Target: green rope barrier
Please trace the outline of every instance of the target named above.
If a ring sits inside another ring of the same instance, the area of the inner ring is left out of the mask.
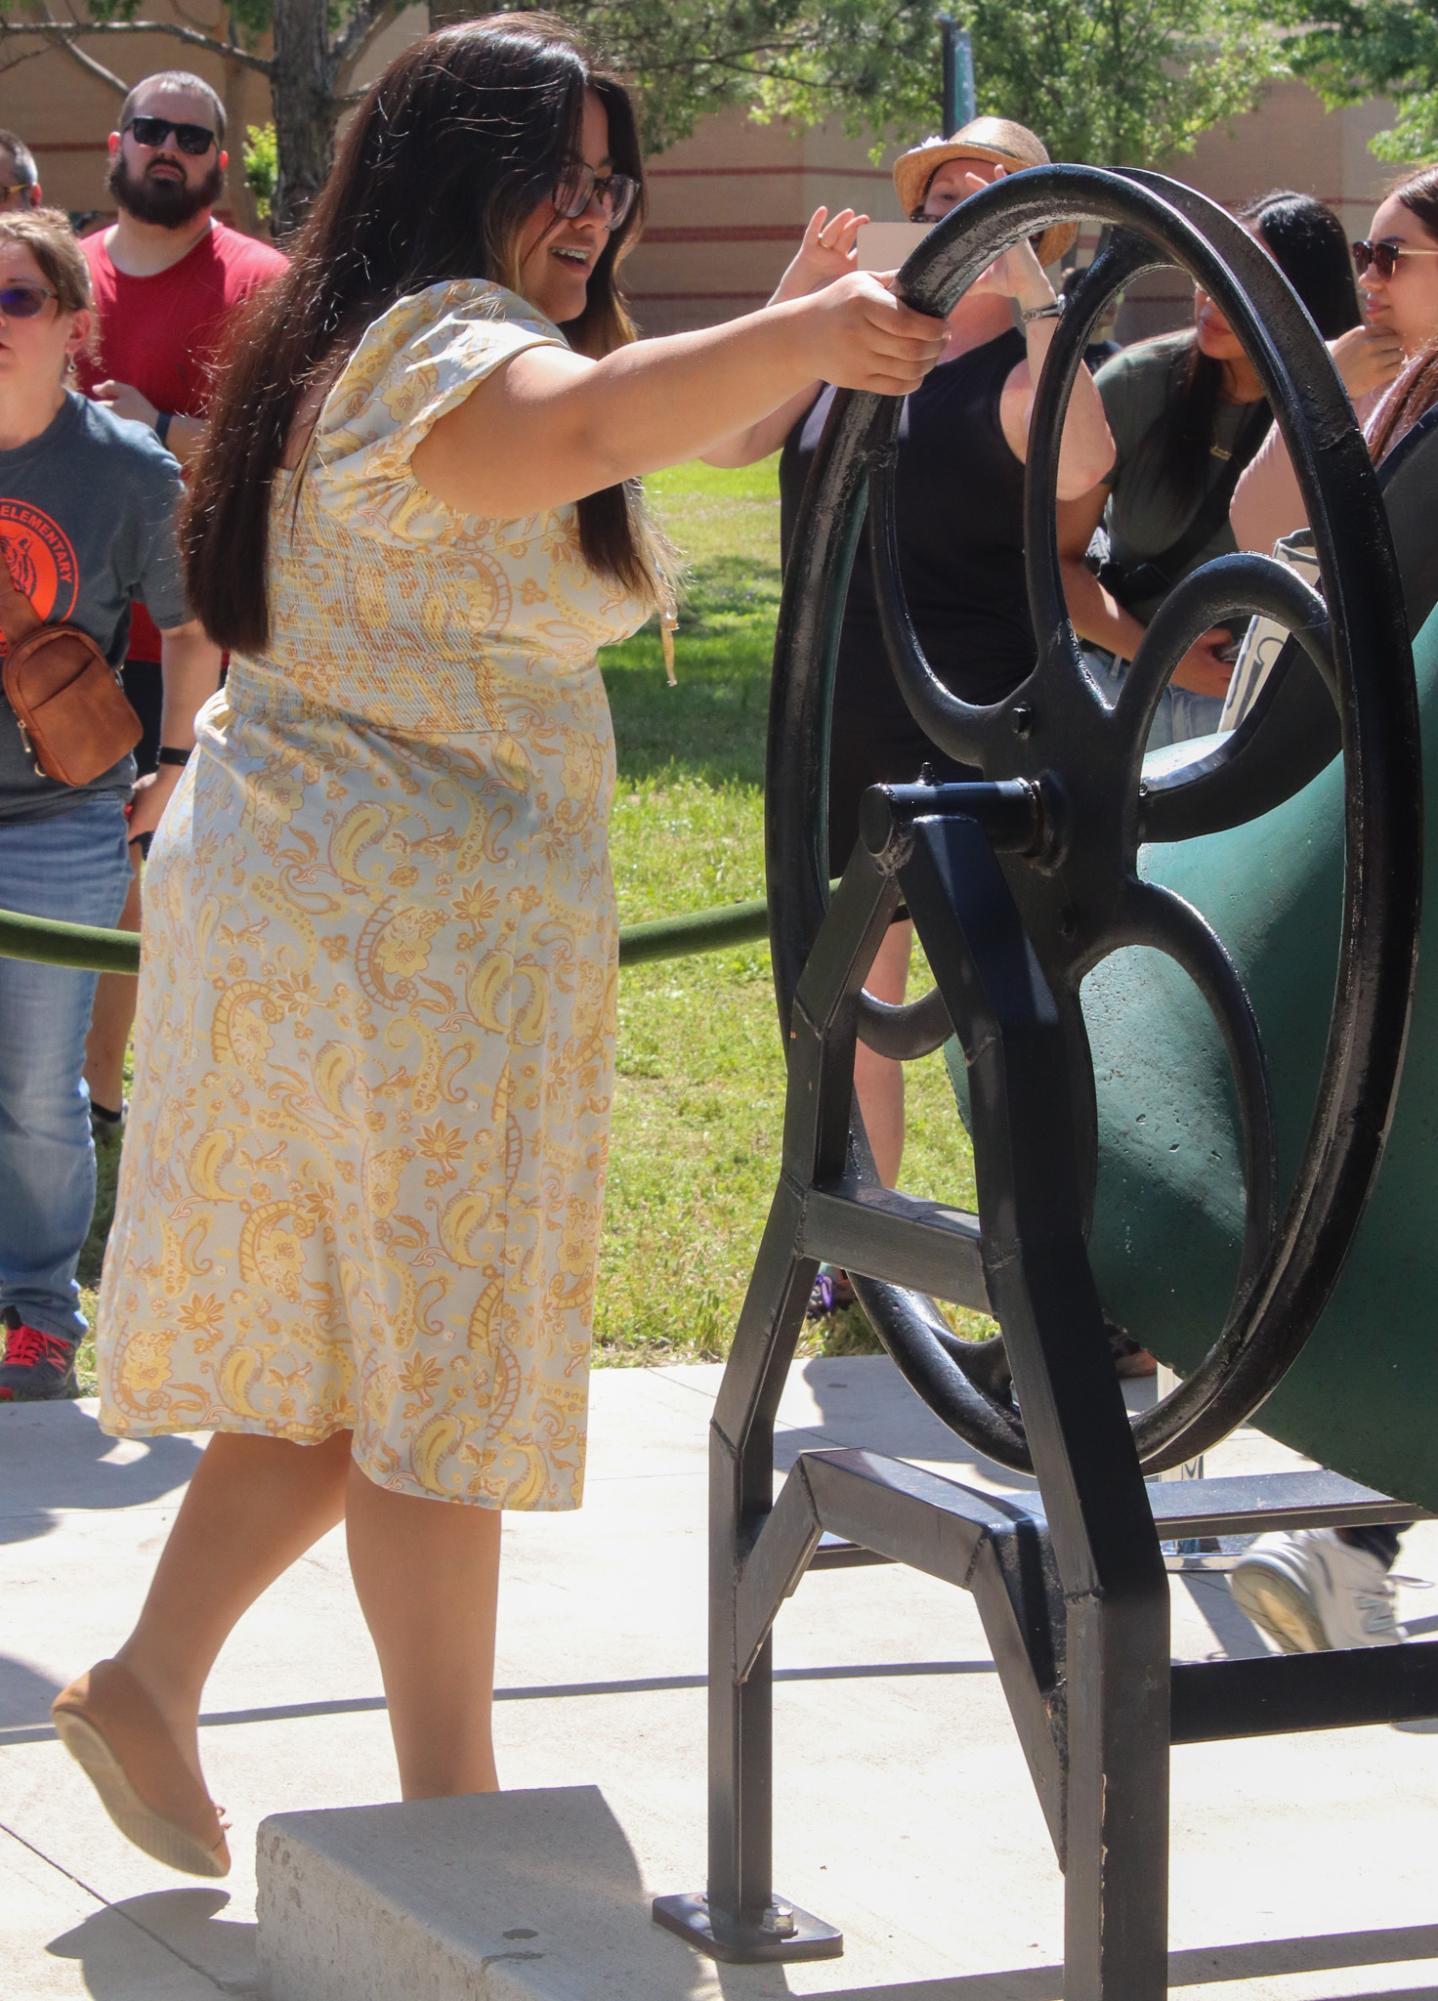
[[[0,956],[94,971],[135,975],[139,964],[139,940],[135,934],[0,910]],[[763,900],[708,909],[697,913],[649,921],[627,927],[620,932],[619,957],[621,967],[713,951],[766,937],[769,913]]]
[[[0,910],[0,957],[73,967],[77,969],[135,975],[139,970],[139,940],[137,934],[41,918]]]
[[[697,913],[635,924],[621,929],[619,940],[619,962],[622,967],[713,951],[766,938],[768,931],[768,906],[763,900],[711,908]]]

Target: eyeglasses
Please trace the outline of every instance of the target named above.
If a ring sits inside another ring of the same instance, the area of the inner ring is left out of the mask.
[[[0,316],[9,319],[29,319],[40,315],[46,300],[59,298],[56,292],[34,281],[14,281],[0,288]]]
[[[138,143],[149,148],[159,148],[172,133],[180,152],[192,157],[202,157],[216,142],[216,133],[211,129],[195,123],[177,123],[158,116],[141,115],[131,118],[124,129],[132,134]]]
[[[639,191],[639,181],[622,173],[599,176],[584,162],[575,162],[565,167],[555,181],[550,197],[558,215],[566,219],[576,219],[585,214],[597,196],[607,229],[611,233],[620,228],[632,210]]]
[[[20,181],[22,182],[7,184],[0,181],[0,201],[8,201],[18,195],[27,195],[32,192],[36,184],[34,181]]]
[[[1372,267],[1383,280],[1390,280],[1394,275],[1400,258],[1416,256],[1438,256],[1438,249],[1425,249],[1396,243],[1390,240],[1357,240],[1350,245],[1357,275],[1361,277]]]

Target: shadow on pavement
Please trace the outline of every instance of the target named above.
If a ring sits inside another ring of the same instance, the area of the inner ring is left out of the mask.
[[[202,1448],[187,1437],[169,1436],[123,1443],[102,1432],[91,1411],[74,1402],[11,1406],[0,1411],[0,1545],[47,1535],[62,1511],[107,1510],[139,1506],[179,1490],[189,1481]]]
[[[1183,1950],[1169,1955],[1168,1980],[1173,1991],[1238,1981],[1361,1967],[1376,1967],[1428,1961],[1438,1956],[1438,1926],[1418,1926],[1319,1936],[1244,1942]],[[856,1989],[826,1990],[822,2001],[920,2001],[1063,2001],[1063,1969],[1055,1964]],[[1384,1988],[1358,1993],[1344,1989],[1342,2001],[1432,2001],[1432,1983],[1400,1989]],[[720,1988],[735,2001],[753,2001],[753,1970],[718,1966]],[[842,1915],[831,1910],[822,1914],[832,1922],[842,1924]]]
[[[1033,1480],[986,1458],[935,1416],[907,1384],[887,1356],[856,1355],[845,1357],[810,1357],[793,1364],[790,1377],[801,1377],[819,1410],[812,1430],[823,1432],[826,1443],[863,1447],[895,1458],[967,1469],[982,1476],[985,1483],[1016,1491],[1033,1489]],[[776,1439],[776,1464],[815,1444],[812,1432],[802,1437],[780,1433]]]
[[[40,1741],[53,1737],[54,1731],[50,1719],[50,1704],[59,1691],[59,1684],[38,1672],[26,1662],[0,1655],[0,1747],[14,1743]]]
[[[48,1719],[49,1705],[59,1688],[22,1664],[0,1657],[0,1747],[49,1740],[55,1733]],[[777,1668],[774,1675],[775,1684],[878,1679],[884,1680],[992,1675],[995,1671],[991,1660],[883,1661],[828,1666]],[[672,1694],[706,1689],[706,1676],[690,1674],[565,1683],[545,1683],[495,1688],[496,1704],[638,1694]],[[387,1706],[383,1695],[266,1705],[237,1710],[201,1712],[200,1725],[204,1730],[271,1722],[286,1722],[317,1717],[384,1712]]]
[[[86,1992],[100,2001],[114,1995],[136,1993],[131,1965],[135,1931],[145,1934],[221,1992],[234,1996],[258,1995],[257,1926],[222,1917],[230,1900],[227,1892],[208,1888],[179,1888],[132,1897],[105,1907],[74,1928],[50,1941],[45,1950],[53,1957],[81,1962]]]

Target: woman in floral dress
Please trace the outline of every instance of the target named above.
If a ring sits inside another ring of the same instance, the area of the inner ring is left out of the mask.
[[[56,1725],[124,1831],[156,1857],[199,1874],[224,1874],[229,1850],[200,1772],[196,1724],[203,1681],[233,1623],[270,1581],[342,1518],[360,1602],[378,1649],[405,1798],[492,1789],[490,1714],[500,1509],[574,1507],[582,1486],[591,1310],[612,1074],[616,929],[605,841],[614,752],[595,650],[634,629],[663,597],[663,552],[644,522],[635,476],[698,452],[814,377],[901,395],[937,356],[941,329],[865,275],[706,332],[634,344],[615,278],[638,219],[640,165],[629,99],[550,16],[503,15],[434,33],[402,54],[366,97],[284,275],[238,331],[192,491],[189,580],[197,612],[233,658],[151,856],[132,1116],[101,1302],[102,1423],[122,1435],[212,1432],[130,1639],[56,1699]]]

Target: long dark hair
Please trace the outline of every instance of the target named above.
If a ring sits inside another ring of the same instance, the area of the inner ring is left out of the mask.
[[[1252,224],[1312,317],[1321,335],[1329,340],[1359,324],[1361,318],[1348,238],[1335,211],[1315,198],[1289,190],[1277,190],[1257,198],[1235,211],[1238,220]],[[1174,340],[1173,364],[1182,376],[1177,406],[1163,414],[1159,461],[1162,479],[1177,493],[1189,495],[1203,491],[1224,379],[1223,363],[1201,352],[1195,331]]]
[[[1426,167],[1394,184],[1388,191],[1390,196],[1396,196],[1412,213],[1429,236],[1438,242],[1438,165]]]
[[[1409,359],[1377,409],[1368,442],[1371,456],[1376,464],[1381,462],[1409,431],[1438,401],[1438,341],[1433,341]]]
[[[221,645],[256,651],[270,639],[266,580],[270,493],[302,396],[312,384],[331,382],[369,324],[401,298],[446,280],[491,279],[514,287],[517,233],[565,164],[579,155],[585,91],[593,90],[605,106],[614,168],[639,180],[641,167],[634,115],[622,83],[600,68],[564,23],[545,13],[512,13],[443,28],[407,48],[368,91],[349,128],[329,178],[293,242],[290,268],[256,297],[229,340],[185,512],[186,577],[193,611]],[[578,502],[579,540],[590,566],[653,603],[661,591],[635,488],[621,484]],[[635,336],[616,283],[616,268],[638,232],[643,200],[605,245],[589,279],[585,312],[566,329],[574,348],[597,359]]]

